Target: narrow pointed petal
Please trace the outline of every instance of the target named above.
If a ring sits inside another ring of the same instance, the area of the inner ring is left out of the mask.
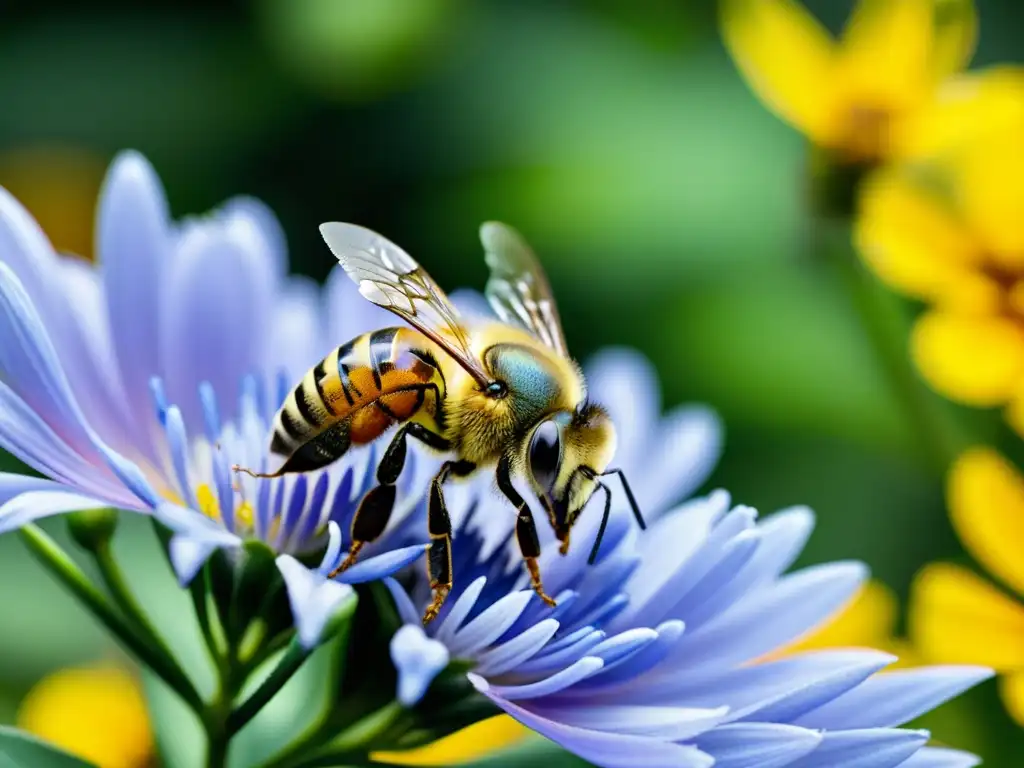
[[[612,733],[629,734],[679,742],[692,739],[722,723],[728,712],[727,706],[710,709],[670,706],[618,705],[613,704],[590,706],[584,705],[567,707],[559,706],[546,709],[545,713],[554,719],[572,726]]]
[[[814,751],[822,741],[822,736],[816,732],[788,725],[767,723],[749,723],[723,726],[698,736],[695,740],[697,746],[715,758],[715,768],[779,768],[792,765],[800,758]]]
[[[377,580],[390,575],[413,563],[422,556],[426,549],[426,545],[414,545],[389,551],[361,561],[337,576],[335,580],[348,584],[357,584]]]
[[[526,590],[508,595],[489,607],[459,631],[448,645],[454,655],[471,654],[498,639],[516,620],[533,596],[532,592]]]
[[[406,624],[395,633],[390,644],[390,655],[398,675],[397,698],[402,705],[408,707],[414,706],[422,698],[433,679],[446,667],[449,661],[449,653],[445,645],[428,637],[420,626],[413,624]]]
[[[383,581],[391,594],[397,611],[404,624],[409,624],[416,625],[420,620],[420,615],[406,591],[392,578],[386,577]]]
[[[755,658],[790,642],[817,626],[850,599],[867,577],[867,569],[860,563],[834,563],[810,568],[785,576],[763,594],[755,593],[718,618],[681,640],[677,653],[686,654],[692,663],[722,666]]]
[[[540,698],[552,695],[568,688],[578,682],[595,674],[603,667],[604,663],[601,659],[593,657],[584,657],[571,665],[552,675],[534,682],[520,685],[495,685],[490,688],[494,694],[509,700],[519,701]]]
[[[608,733],[569,726],[530,711],[503,698],[494,691],[483,678],[470,673],[469,680],[480,692],[521,723],[549,738],[569,750],[602,768],[663,768],[668,765],[677,768],[710,768],[715,763],[713,758],[695,747],[644,737]]]
[[[832,729],[885,728],[898,726],[916,718],[992,676],[993,672],[985,667],[946,666],[894,671],[873,677],[857,687],[799,718],[795,722],[806,727]]]
[[[455,601],[435,635],[438,640],[445,643],[451,643],[455,635],[471,612],[487,582],[486,577],[481,576],[472,582]]]
[[[31,522],[47,517],[74,511],[109,507],[109,502],[66,490],[35,490],[22,493],[0,505],[0,534],[16,529]]]
[[[559,622],[551,618],[538,623],[512,639],[479,655],[475,670],[478,674],[493,677],[513,669],[534,656],[554,635],[559,627]]]
[[[150,411],[149,382],[151,377],[161,372],[158,339],[163,274],[170,255],[171,239],[169,217],[164,191],[154,170],[140,154],[127,151],[116,158],[109,171],[100,196],[97,229],[97,250],[104,283],[107,314],[115,354],[131,412],[143,419]]]
[[[303,565],[289,555],[280,555],[276,561],[286,587],[299,640],[305,648],[312,648],[316,646],[329,622],[347,601],[355,599],[354,591],[350,586],[328,579]]]
[[[951,749],[932,747],[924,747],[907,760],[899,764],[899,768],[972,768],[982,763],[978,756],[965,752]]]
[[[792,768],[891,768],[902,765],[927,742],[929,734],[925,731],[886,729],[870,729],[825,733],[821,744],[815,751],[801,760],[792,763]]]
[[[171,564],[180,584],[183,588],[188,586],[202,567],[214,552],[220,547],[216,544],[204,539],[195,539],[183,534],[173,534],[168,546]]]

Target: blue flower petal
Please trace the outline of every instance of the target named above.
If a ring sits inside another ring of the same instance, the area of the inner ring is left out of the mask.
[[[290,278],[285,284],[277,299],[269,338],[267,342],[268,351],[267,356],[278,368],[287,371],[293,383],[299,381],[306,371],[318,362],[329,345],[326,340],[324,320],[322,316],[320,288],[314,281],[306,279]]]
[[[607,638],[607,632],[589,627],[584,627],[558,642],[551,644],[535,657],[520,665],[515,672],[520,675],[548,675],[554,673],[581,658]],[[574,641],[569,644],[568,640]]]
[[[971,666],[935,666],[906,670],[899,670],[876,676],[854,689],[826,703],[801,717],[797,722],[808,727],[833,729],[882,728],[897,726],[916,718],[992,676],[992,669]]]
[[[140,420],[150,412],[149,380],[160,373],[159,323],[164,271],[170,255],[171,239],[168,209],[163,189],[155,172],[146,160],[136,152],[126,152],[119,155],[111,165],[100,196],[97,226],[97,252],[104,283],[111,337],[130,411]],[[152,446],[141,445],[148,455],[156,456]]]
[[[428,637],[421,626],[413,624],[406,624],[397,631],[390,642],[390,655],[398,675],[397,699],[403,706],[410,707],[418,703],[435,677],[447,666],[450,656],[445,645]]]
[[[362,297],[357,286],[345,273],[339,264],[332,269],[326,281],[324,306],[328,321],[327,336],[336,343],[343,343],[365,332],[401,324],[400,320],[394,315]]]
[[[357,584],[377,580],[390,575],[413,563],[423,555],[426,550],[427,545],[413,545],[404,548],[388,551],[376,556],[358,562],[350,568],[337,576],[335,580],[348,584]]]
[[[420,615],[405,590],[392,577],[385,577],[384,583],[392,595],[395,603],[395,607],[400,617],[404,624],[409,624],[418,625],[420,621]]]
[[[354,599],[354,590],[348,585],[329,579],[303,565],[289,555],[280,555],[276,561],[286,587],[298,637],[303,647],[312,648],[317,644],[329,622],[343,605],[349,600]]]
[[[463,623],[472,611],[487,582],[486,577],[482,576],[476,579],[467,586],[454,602],[447,614],[442,620],[440,626],[434,634],[435,638],[442,642],[449,643],[454,639],[456,633],[461,627]]]
[[[532,712],[503,698],[479,675],[469,674],[468,679],[481,693],[489,698],[498,706],[521,723],[549,738],[572,752],[602,768],[700,768],[711,768],[715,761],[711,756],[695,747],[651,738],[592,730],[570,726]]]
[[[31,522],[50,516],[79,510],[104,508],[109,506],[109,502],[80,494],[67,490],[36,490],[22,493],[0,505],[0,534],[16,529]]]
[[[902,765],[927,742],[929,735],[927,731],[898,730],[894,729],[870,729],[833,732],[825,734],[819,747],[811,754],[790,764],[791,768],[891,768]]]
[[[490,606],[456,633],[455,638],[448,644],[453,656],[465,655],[469,656],[498,639],[516,620],[534,595],[531,591],[522,590],[505,596]]]
[[[933,747],[924,747],[903,763],[899,764],[899,768],[972,768],[982,763],[980,758],[973,754],[957,750]]]
[[[576,689],[581,695],[593,695],[593,691],[606,690],[620,684],[627,684],[661,663],[667,656],[683,634],[685,627],[683,622],[676,620],[661,623],[656,629],[658,637],[654,642],[641,649],[626,666],[618,666],[580,684]]]
[[[781,578],[769,588],[755,592],[718,618],[684,637],[677,650],[677,654],[685,655],[692,666],[705,664],[721,667],[756,658],[792,641],[815,627],[832,615],[853,596],[867,577],[867,570],[861,563],[841,562],[805,569]]]
[[[778,768],[795,765],[797,760],[816,749],[822,741],[822,736],[817,732],[789,725],[762,723],[725,725],[698,736],[695,740],[697,746],[715,758],[715,768]]]
[[[68,491],[67,487],[62,484],[52,480],[13,473],[0,472],[0,505],[4,504],[22,493],[37,491]]]
[[[498,645],[479,655],[475,669],[478,674],[494,677],[515,668],[538,653],[557,631],[559,627],[558,620],[548,619],[539,622],[520,634],[502,644]]]
[[[274,266],[267,250],[250,248],[246,240],[214,220],[202,220],[185,227],[177,245],[175,257],[168,266],[162,292],[166,307],[160,338],[165,383],[169,399],[181,407],[188,430],[199,435],[204,428],[198,392],[200,382],[208,381],[216,392],[237,395],[241,381],[248,374],[262,370],[264,349],[273,313]],[[237,416],[238,400],[233,397],[221,403],[223,419],[230,420]]]
[[[218,549],[219,545],[206,540],[190,538],[189,536],[181,534],[175,534],[171,537],[168,547],[171,564],[181,586],[186,587],[192,582],[199,570],[214,552]]]
[[[725,706],[712,709],[669,706],[624,705],[613,703],[588,704],[581,703],[573,706],[557,705],[536,710],[555,720],[577,727],[613,733],[652,737],[669,741],[679,741],[690,740],[722,723],[729,710]]]
[[[604,669],[610,669],[630,659],[657,639],[657,631],[647,628],[635,628],[607,638],[589,650],[588,655],[601,658],[604,662]]]
[[[334,520],[328,521],[328,545],[318,569],[320,573],[326,577],[330,573],[336,568],[339,562],[342,546],[342,535],[340,527]]]
[[[518,701],[546,697],[558,693],[587,678],[592,676],[600,671],[605,664],[600,658],[586,656],[554,674],[534,682],[517,685],[492,685],[491,689],[494,694],[511,701]]]

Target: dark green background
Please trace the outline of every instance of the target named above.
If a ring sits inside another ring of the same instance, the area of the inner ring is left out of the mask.
[[[814,506],[820,521],[803,562],[860,557],[903,597],[916,569],[934,558],[964,558],[945,517],[941,477],[878,366],[840,280],[807,246],[803,139],[768,113],[740,82],[717,37],[711,2],[602,0],[591,2],[424,0],[268,0],[253,3],[165,2],[5,3],[0,38],[0,155],[9,160],[30,151],[72,150],[101,163],[125,146],[142,150],[162,173],[175,215],[201,211],[240,191],[265,199],[283,220],[295,269],[321,279],[333,263],[315,228],[324,219],[352,220],[380,230],[415,254],[444,287],[481,286],[485,276],[475,232],[481,219],[504,219],[524,231],[543,258],[560,303],[570,346],[581,359],[605,344],[631,344],[648,353],[660,371],[667,405],[696,400],[715,405],[727,425],[727,452],[711,483],[766,512],[796,502]],[[0,542],[0,710],[9,718],[25,687],[53,666],[110,652],[101,637],[8,537]],[[1017,765],[1024,756],[1024,739],[1000,709],[991,683],[928,721],[944,741],[984,751],[990,766]],[[1024,50],[1024,6],[1010,0],[982,2],[979,64],[1016,60]],[[960,435],[989,435],[991,415],[955,413]],[[851,3],[817,2],[812,6],[833,29],[839,26]],[[135,552],[148,532],[128,525],[120,545]],[[165,577],[137,558],[137,578],[145,584]]]

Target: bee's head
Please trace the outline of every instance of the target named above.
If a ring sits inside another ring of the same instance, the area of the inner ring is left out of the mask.
[[[554,532],[562,544],[561,550],[564,555],[568,549],[570,532],[581,511],[600,484],[598,477],[605,472],[614,452],[616,441],[615,429],[606,411],[598,405],[586,403],[572,413],[560,412],[539,423],[533,430],[528,444],[527,465],[535,489],[547,509]]]

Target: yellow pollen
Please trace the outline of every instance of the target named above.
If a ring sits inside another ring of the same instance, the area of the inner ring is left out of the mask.
[[[254,512],[252,504],[247,501],[243,501],[238,507],[235,514],[236,523],[240,523],[246,527],[251,528],[253,524]]]
[[[220,520],[221,518],[219,503],[215,495],[209,485],[204,483],[198,486],[196,490],[197,503],[201,512],[208,517],[215,520]]]

